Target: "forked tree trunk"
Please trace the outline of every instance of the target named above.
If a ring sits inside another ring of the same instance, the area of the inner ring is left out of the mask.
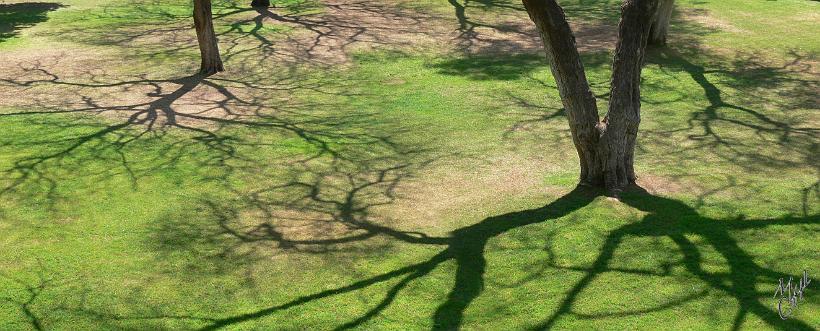
[[[666,45],[667,33],[671,18],[674,6],[674,0],[660,0],[653,23],[650,30],[650,34],[648,43],[654,45]]]
[[[252,0],[251,5],[253,7],[270,7],[270,0]]]
[[[224,70],[218,47],[217,39],[214,31],[212,19],[211,0],[194,0],[194,22],[200,50],[201,54],[201,65],[200,74],[210,75]]]
[[[657,0],[625,0],[622,6],[622,14],[613,65],[610,102],[607,114],[603,120],[599,120],[595,98],[590,89],[571,29],[561,8],[555,0],[523,0],[524,5],[540,33],[552,71],[567,115],[574,144],[579,155],[581,172],[580,184],[605,187],[610,193],[615,194],[636,179],[634,168],[634,151],[640,119],[640,78],[650,26],[656,10]]]

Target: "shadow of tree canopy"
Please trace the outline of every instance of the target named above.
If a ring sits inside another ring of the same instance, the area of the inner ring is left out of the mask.
[[[738,54],[729,65],[698,62],[697,58],[671,48],[652,50],[648,62],[658,65],[663,72],[678,72],[687,74],[702,90],[707,106],[699,111],[691,113],[687,127],[664,131],[652,130],[646,132],[648,136],[654,137],[659,134],[687,133],[686,139],[693,143],[682,151],[709,151],[727,161],[752,171],[777,168],[796,168],[818,164],[817,152],[820,128],[813,127],[811,123],[790,114],[816,107],[815,90],[820,87],[817,80],[811,78],[805,54],[794,51],[790,52],[792,58],[781,66],[763,63],[756,54]],[[735,95],[725,91],[727,87],[743,94]]]
[[[438,289],[449,293],[433,314],[433,329],[449,330],[461,327],[465,310],[482,292],[487,281],[485,273],[487,268],[486,251],[490,240],[514,229],[555,220],[585,207],[601,196],[601,192],[579,187],[543,207],[497,215],[455,230],[448,237],[433,237],[417,232],[400,231],[368,219],[368,208],[389,201],[391,189],[402,176],[388,174],[396,168],[375,170],[367,180],[350,180],[350,174],[338,174],[348,178],[347,192],[323,193],[338,188],[325,182],[328,178],[306,182],[294,181],[266,192],[258,191],[243,196],[249,201],[238,203],[203,202],[208,208],[201,219],[195,219],[181,231],[174,225],[161,228],[159,234],[164,241],[201,240],[209,247],[225,241],[246,244],[262,241],[273,243],[285,251],[294,250],[321,253],[338,245],[367,241],[379,237],[402,243],[440,247],[438,253],[427,259],[339,287],[317,292],[254,311],[222,317],[184,316],[111,316],[95,313],[99,316],[121,320],[136,319],[177,319],[203,322],[202,330],[214,330],[262,318],[309,303],[352,292],[389,281],[396,281],[378,302],[365,313],[333,328],[339,330],[354,328],[377,316],[391,305],[409,284],[426,276],[445,262],[451,261],[456,264],[453,287]],[[812,326],[798,319],[781,320],[773,306],[762,303],[771,299],[771,291],[757,289],[757,283],[776,284],[778,280],[790,276],[762,265],[739,246],[732,233],[739,231],[788,226],[816,226],[820,220],[818,215],[791,216],[769,219],[714,219],[702,215],[693,208],[679,201],[650,194],[637,186],[623,195],[622,202],[646,214],[639,221],[628,223],[608,233],[597,257],[589,267],[565,267],[551,258],[531,277],[537,277],[545,269],[582,271],[585,275],[572,286],[553,313],[531,329],[550,329],[566,316],[584,319],[637,315],[672,309],[703,296],[706,290],[681,298],[676,298],[652,308],[622,311],[604,314],[586,314],[572,310],[580,295],[599,277],[607,273],[623,273],[639,276],[672,277],[668,270],[680,266],[707,285],[709,291],[717,291],[738,301],[738,307],[731,329],[740,329],[749,314],[755,315],[772,328],[784,330],[812,330]],[[354,233],[343,233],[334,238],[318,239],[292,239],[276,228],[298,220],[266,213],[262,224],[242,224],[239,215],[255,212],[269,213],[271,208],[285,204],[289,208],[310,210],[326,217],[313,219],[308,222],[336,222],[349,227]],[[612,266],[613,259],[620,244],[644,237],[664,237],[674,242],[682,259],[665,263],[663,273]],[[729,267],[728,272],[709,270],[702,256],[705,249],[713,249],[726,259]],[[305,194],[297,199],[262,195],[287,186],[303,187]],[[371,187],[388,200],[373,202],[367,191]],[[218,255],[233,262],[243,261],[233,254]],[[182,248],[174,244],[160,249],[170,252]],[[219,232],[208,232],[207,228],[219,228]],[[212,225],[201,223],[206,220],[217,222]],[[222,247],[230,251],[236,247]]]
[[[19,34],[20,30],[37,24],[46,21],[48,12],[64,7],[62,4],[45,2],[28,2],[24,3],[16,3],[8,4],[4,3],[0,4],[0,43]]]
[[[676,244],[684,258],[676,264],[683,265],[687,271],[700,279],[711,287],[733,297],[740,303],[733,321],[732,330],[740,329],[747,315],[751,313],[763,320],[772,328],[783,330],[813,330],[812,325],[796,319],[782,320],[776,311],[760,301],[771,298],[771,291],[758,291],[755,285],[761,281],[772,284],[792,276],[763,267],[755,262],[753,257],[740,248],[736,240],[731,236],[731,231],[760,228],[774,226],[805,225],[816,225],[820,220],[820,216],[815,215],[800,217],[788,216],[776,219],[760,220],[751,220],[741,217],[729,220],[717,220],[702,216],[692,208],[676,200],[652,195],[638,186],[623,196],[622,201],[626,204],[647,213],[640,222],[625,225],[609,233],[601,252],[581,280],[576,283],[565,297],[556,311],[545,322],[532,329],[549,329],[555,326],[558,320],[567,315],[578,315],[571,309],[579,296],[595,278],[606,272],[630,272],[621,270],[614,270],[608,268],[619,245],[630,237],[668,237]],[[708,271],[703,265],[701,248],[690,239],[694,236],[701,238],[724,257],[729,265],[729,273]],[[658,307],[657,310],[669,309],[684,302],[683,301]],[[606,316],[580,316],[582,318],[593,318]],[[641,314],[649,311],[638,311],[634,314]],[[620,313],[621,317],[631,313]]]
[[[312,79],[296,71],[257,83],[249,76],[243,81],[197,75],[175,79],[151,79],[143,75],[112,82],[110,76],[92,71],[66,80],[49,71],[47,63],[21,64],[22,76],[0,79],[0,84],[38,95],[28,111],[0,113],[0,120],[22,120],[33,126],[51,126],[74,134],[66,137],[60,136],[27,137],[22,141],[3,141],[2,146],[29,145],[33,154],[19,157],[10,168],[2,170],[2,177],[7,183],[0,191],[0,196],[17,195],[42,197],[51,202],[59,201],[58,186],[71,171],[87,176],[112,176],[123,171],[128,174],[134,187],[139,184],[140,178],[164,169],[171,169],[183,160],[193,161],[200,167],[202,180],[222,181],[235,171],[260,161],[252,154],[253,148],[262,148],[276,142],[258,141],[240,131],[251,130],[279,134],[284,139],[292,139],[303,152],[283,159],[289,162],[307,162],[318,159],[349,163],[361,157],[379,155],[385,158],[402,153],[403,146],[392,139],[406,130],[399,127],[375,128],[371,112],[327,112],[327,108],[342,107],[345,96],[353,92],[344,85],[321,78]],[[153,162],[131,159],[130,153],[137,153],[147,146],[166,146]],[[66,114],[103,116],[114,123],[104,124],[94,120],[66,121],[59,116]],[[36,94],[41,89],[55,88],[78,93],[53,101],[48,94]],[[82,168],[101,162],[110,162],[121,166],[96,173],[85,173]],[[295,91],[311,97],[296,98],[291,95]],[[130,96],[124,101],[116,96],[122,92]],[[142,91],[142,96],[135,99],[133,91]],[[373,130],[360,130],[369,125]],[[286,104],[277,101],[288,98]]]
[[[448,156],[443,152],[400,143],[395,139],[408,129],[401,126],[378,127],[369,112],[342,112],[345,96],[359,92],[351,86],[308,76],[290,67],[279,76],[254,75],[242,79],[197,76],[157,79],[146,76],[112,77],[92,70],[68,79],[56,74],[45,63],[21,63],[22,75],[0,80],[0,84],[35,93],[39,87],[74,89],[83,92],[65,100],[38,100],[30,112],[0,113],[0,121],[24,118],[31,123],[67,131],[82,129],[83,134],[72,136],[45,136],[4,143],[46,148],[17,159],[10,168],[1,170],[7,185],[0,190],[0,197],[34,198],[44,194],[49,201],[60,200],[58,186],[72,176],[105,176],[120,170],[128,173],[135,187],[147,175],[191,159],[202,168],[202,177],[225,186],[229,193],[199,198],[192,214],[168,215],[152,229],[148,242],[161,258],[182,251],[194,251],[196,257],[216,261],[217,269],[188,268],[193,273],[217,273],[282,253],[325,254],[336,251],[387,251],[395,244],[429,247],[433,256],[338,287],[282,300],[277,304],[243,312],[224,311],[215,316],[153,315],[115,315],[80,306],[83,313],[111,323],[132,319],[177,319],[195,322],[205,330],[234,326],[390,281],[396,282],[366,312],[334,327],[340,330],[362,326],[392,306],[411,284],[423,279],[446,263],[454,263],[453,286],[432,289],[446,295],[430,315],[434,329],[448,330],[463,327],[466,311],[482,294],[488,282],[488,242],[509,232],[571,215],[603,197],[598,192],[578,187],[541,207],[505,213],[477,220],[446,235],[432,235],[403,227],[402,219],[385,219],[377,210],[400,199],[399,187],[430,164]],[[739,329],[751,314],[775,329],[812,330],[812,325],[797,319],[781,321],[769,301],[771,292],[758,290],[756,285],[790,276],[756,262],[753,255],[742,248],[733,234],[742,230],[802,226],[814,232],[820,219],[806,206],[803,215],[761,219],[718,219],[704,215],[686,203],[636,188],[622,197],[623,203],[642,212],[640,219],[605,234],[604,243],[591,266],[566,266],[550,259],[542,269],[581,271],[583,275],[560,300],[556,309],[532,329],[557,327],[563,318],[597,319],[609,316],[632,316],[673,309],[713,291],[738,301],[732,328]],[[780,67],[753,62],[754,56],[738,57],[733,66],[715,71],[685,52],[665,49],[652,54],[649,61],[662,69],[687,74],[702,89],[709,106],[693,115],[682,132],[699,149],[712,149],[715,154],[749,168],[817,165],[817,129],[774,118],[753,107],[730,101],[707,74],[718,73],[731,77],[739,90],[763,89],[770,84],[793,83],[806,89],[792,89],[781,105],[796,108],[811,106],[812,81],[793,81],[800,61]],[[679,267],[708,286],[707,290],[670,300],[654,307],[590,315],[575,309],[581,297],[605,273],[621,273],[642,276],[672,277],[668,271],[653,274],[649,271],[613,266],[613,258],[624,242],[644,237],[670,239],[682,257],[665,268]],[[366,27],[261,9],[236,8],[216,15],[247,13],[252,16],[230,27],[237,38],[255,38],[261,46],[244,52],[239,39],[227,41],[227,57],[242,55],[253,60],[242,65],[255,66],[282,60],[279,46],[262,32],[267,20],[299,25],[311,32],[311,42],[302,45],[306,57],[341,29],[365,33]],[[527,75],[542,65],[538,56],[525,54],[502,60],[495,58],[456,59],[436,66],[443,74],[467,76],[477,80],[508,80]],[[299,140],[300,150],[276,162],[254,156],[270,142],[256,140],[235,130],[256,130],[281,133],[283,138]],[[727,123],[758,134],[768,147],[779,146],[804,157],[792,163],[725,135],[714,123]],[[506,98],[536,111],[536,121],[550,121],[563,116],[562,110],[543,106],[511,92]],[[155,161],[133,163],[129,153],[155,143],[165,149]],[[93,124],[50,117],[67,113],[111,116],[112,124]],[[706,269],[703,256],[709,248],[727,259],[728,272]],[[83,173],[81,165],[101,161],[121,166],[96,173]],[[25,284],[31,300],[14,302],[25,312],[41,288]],[[587,65],[605,65],[606,53],[584,54]],[[108,41],[126,43],[144,37],[124,29],[120,38]],[[139,91],[140,100],[105,97],[123,91]],[[234,171],[252,174],[245,182],[233,183],[228,179]],[[817,191],[817,184],[805,190],[803,206],[813,203],[809,194]],[[651,129],[644,136],[661,136],[674,133]],[[736,112],[749,116],[742,121],[724,112]],[[550,84],[539,79],[538,88],[546,90]],[[288,99],[297,92],[307,93],[307,97]],[[383,10],[356,3],[361,10]],[[169,32],[162,26],[148,34]],[[332,113],[320,112],[317,108],[340,110]],[[330,101],[323,94],[341,98]]]
[[[452,58],[430,65],[434,68],[438,69],[441,74],[466,77],[473,80],[515,80],[525,77],[535,79],[532,74],[534,70],[549,68],[541,54],[516,54],[502,58],[495,56],[475,56]],[[610,54],[603,52],[583,53],[583,59],[585,64],[590,67],[597,68],[609,63]],[[543,85],[543,81],[538,81]]]
[[[428,50],[433,47],[440,48],[459,38],[459,32],[452,28],[457,24],[450,16],[410,8],[399,3],[381,3],[343,0],[321,1],[284,1],[269,8],[251,8],[243,1],[228,0],[214,4],[214,21],[221,52],[228,70],[241,71],[250,66],[305,66],[334,67],[348,63],[352,54],[365,50],[407,51],[412,50]],[[182,60],[194,60],[198,57],[196,40],[190,25],[191,16],[188,4],[170,5],[154,0],[140,0],[126,10],[119,4],[105,5],[103,9],[64,17],[65,28],[52,34],[89,44],[130,46],[133,52],[125,56],[131,59],[166,64]],[[484,30],[470,34],[477,39],[470,41],[470,45],[454,47],[457,51],[472,52],[500,52],[526,49],[535,50],[537,38],[529,24],[508,25],[520,20],[505,18],[503,22],[482,25]],[[84,21],[107,21],[105,25],[84,25]],[[516,10],[515,19],[523,15]],[[423,24],[425,29],[415,28]]]
[[[471,79],[478,80],[515,80],[539,67],[543,67],[543,60],[540,55],[516,55],[504,58],[494,57],[476,57],[458,58],[435,64],[432,66],[438,69],[440,73],[447,75],[467,76]]]
[[[365,49],[415,50],[452,44],[457,52],[474,55],[505,54],[512,52],[539,52],[541,45],[533,26],[528,22],[522,5],[514,1],[449,1],[456,11],[456,18],[404,7],[402,3],[379,3],[341,0],[327,1],[285,1],[270,8],[249,8],[245,2],[229,0],[215,3],[214,15],[221,51],[229,69],[259,65],[300,65],[337,66],[346,62],[351,54]],[[168,5],[156,0],[136,1],[126,12],[120,4],[104,5],[102,10],[73,14],[64,18],[65,29],[52,33],[69,39],[96,45],[118,45],[131,47],[133,53],[126,55],[131,60],[150,60],[155,64],[177,62],[181,59],[197,59],[196,40],[190,28],[190,8],[185,5]],[[577,15],[577,30],[582,46],[592,50],[614,43],[615,32],[598,29],[602,22],[612,23],[601,14],[618,17],[605,7],[618,8],[616,1],[590,1],[580,0],[566,4],[567,11]],[[79,22],[100,20],[108,24],[86,26]],[[425,24],[425,29],[411,28]],[[475,13],[469,17],[464,13]]]

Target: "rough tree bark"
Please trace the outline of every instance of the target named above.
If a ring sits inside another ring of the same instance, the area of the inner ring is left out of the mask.
[[[622,6],[622,14],[613,65],[610,90],[611,94],[608,112],[603,120],[599,120],[595,98],[590,89],[572,31],[560,6],[555,0],[523,0],[524,6],[538,29],[546,49],[546,54],[566,112],[574,144],[579,155],[581,171],[580,182],[584,185],[604,187],[610,193],[616,195],[621,190],[635,181],[634,162],[634,151],[640,119],[640,75],[650,28],[657,6],[657,0],[625,0]]]
[[[655,45],[666,45],[667,33],[671,18],[674,6],[674,0],[659,0],[659,2],[653,24],[651,26],[648,44]]]
[[[251,5],[253,7],[270,7],[270,0],[252,0]]]
[[[211,4],[211,0],[194,0],[194,18],[195,28],[201,54],[201,63],[200,74],[210,75],[224,70],[223,64],[219,52],[217,40],[213,26]]]

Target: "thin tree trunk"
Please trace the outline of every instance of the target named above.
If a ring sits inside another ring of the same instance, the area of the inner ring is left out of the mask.
[[[223,63],[220,57],[217,40],[213,26],[211,4],[211,0],[194,0],[194,20],[201,56],[201,65],[200,74],[210,75],[219,72],[224,71]]]
[[[253,7],[270,7],[270,0],[252,0],[251,5]]]
[[[619,25],[619,35],[614,58],[610,102],[607,114],[603,121],[599,121],[595,99],[589,87],[573,35],[562,9],[555,0],[523,0],[524,5],[539,31],[566,111],[574,143],[579,155],[581,170],[580,181],[582,185],[603,186],[613,195],[635,181],[634,162],[634,151],[640,119],[640,75],[650,28],[657,6],[657,0],[625,0],[622,6],[622,16]]]
[[[651,27],[649,40],[648,43],[654,45],[665,45],[667,37],[668,30],[674,6],[674,0],[660,0],[656,13],[656,15]]]

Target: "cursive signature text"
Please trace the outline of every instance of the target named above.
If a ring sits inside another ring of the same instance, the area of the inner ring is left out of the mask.
[[[811,281],[808,277],[808,273],[805,269],[803,275],[796,284],[792,284],[793,280],[791,276],[785,285],[782,278],[779,281],[779,285],[774,295],[775,298],[779,298],[777,303],[778,315],[784,320],[793,314],[795,309],[798,307],[798,303],[803,300],[803,292],[807,287]]]

